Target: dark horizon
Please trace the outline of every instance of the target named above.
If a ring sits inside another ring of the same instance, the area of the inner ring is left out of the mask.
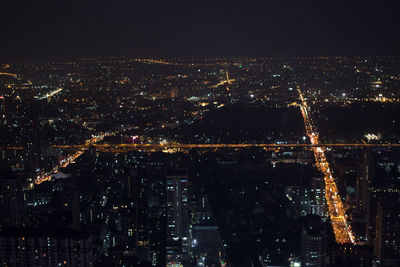
[[[388,1],[384,3],[361,2],[343,3],[339,2],[331,3],[316,1],[307,1],[300,3],[292,1],[246,3],[241,1],[220,1],[216,3],[209,1],[199,3],[165,2],[130,3],[126,1],[107,3],[105,1],[59,2],[42,1],[38,3],[7,3],[1,11],[2,25],[0,32],[3,40],[0,45],[0,60],[44,59],[70,57],[107,57],[112,56],[159,57],[272,56],[276,55],[289,56],[334,56],[399,55],[400,37],[396,32],[400,21],[397,15],[395,6]]]

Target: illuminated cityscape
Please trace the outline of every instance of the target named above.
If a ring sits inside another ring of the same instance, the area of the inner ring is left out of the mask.
[[[398,32],[399,18],[397,10],[387,2],[261,1],[209,1],[195,2],[155,1],[61,1],[27,3],[7,1],[0,10],[2,19],[0,51],[0,266],[9,267],[29,266],[160,267],[236,267],[305,266],[320,267],[351,266],[374,267],[400,266],[400,36]]]
[[[78,59],[74,61],[7,65],[7,69],[16,75],[4,75],[2,82],[2,141],[1,145],[3,200],[12,197],[16,202],[3,202],[3,238],[19,240],[23,234],[35,242],[46,238],[59,239],[58,231],[66,231],[73,242],[86,242],[85,257],[53,255],[52,260],[90,265],[110,264],[138,266],[205,266],[211,264],[222,266],[236,266],[248,264],[239,255],[247,252],[252,261],[257,259],[262,266],[299,264],[334,265],[343,262],[377,264],[386,257],[395,263],[396,247],[384,247],[382,222],[374,220],[397,203],[399,148],[397,101],[376,102],[373,94],[397,98],[397,93],[388,93],[398,84],[398,80],[381,72],[372,74],[364,90],[339,91],[334,95],[335,89],[316,91],[307,78],[300,75],[307,62],[313,62],[312,72],[338,61],[331,75],[341,70],[343,61],[357,65],[356,75],[360,75],[357,70],[397,61],[396,57],[354,58],[245,58],[194,60],[146,60],[121,57],[117,59],[97,60]],[[56,73],[55,79],[40,75],[50,70]],[[29,69],[38,69],[39,64],[47,67],[33,75]],[[376,105],[380,105],[379,120],[371,121],[376,115]],[[50,258],[38,255],[38,262],[49,262]],[[353,117],[347,121],[338,110],[352,110],[342,114]],[[10,254],[3,254],[2,262],[11,261]],[[378,78],[385,90],[374,86]],[[370,116],[367,125],[359,116]]]

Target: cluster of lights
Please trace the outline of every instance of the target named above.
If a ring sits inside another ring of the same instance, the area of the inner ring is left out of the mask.
[[[55,90],[47,93],[45,95],[39,96],[35,96],[36,99],[41,100],[49,98],[53,96],[62,91],[62,90],[63,89],[59,88]]]
[[[373,134],[367,134],[363,136],[369,141],[374,140],[379,140],[379,137],[377,135]]]

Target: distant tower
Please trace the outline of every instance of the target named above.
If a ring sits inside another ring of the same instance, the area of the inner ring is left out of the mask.
[[[170,95],[171,98],[176,98],[180,95],[178,93],[178,89],[177,87],[173,87],[171,90]]]
[[[175,262],[181,260],[183,261],[187,258],[189,249],[189,228],[188,205],[188,175],[170,175],[166,177],[167,207],[167,239],[181,242],[182,247],[181,251],[174,250],[171,254],[167,253],[167,264],[170,262]]]

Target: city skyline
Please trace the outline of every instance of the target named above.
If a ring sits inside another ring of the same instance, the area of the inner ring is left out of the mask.
[[[75,267],[270,267],[334,267],[339,266],[400,267],[400,36],[397,32],[400,21],[395,1],[233,0],[210,1],[40,0],[35,2],[8,1],[0,7],[0,265],[14,267],[56,266]]]
[[[113,264],[124,266],[270,266],[316,265],[321,266],[356,265],[360,264],[384,266],[399,263],[397,210],[399,205],[400,177],[399,56],[279,57],[210,58],[202,59],[121,57],[31,61],[3,64],[0,73],[1,104],[0,183],[1,204],[0,239],[0,260],[5,264],[18,261],[24,264],[103,266]],[[48,252],[29,243],[38,244],[50,239]],[[73,254],[64,254],[64,250],[75,250]],[[70,243],[60,245],[64,237]],[[37,255],[28,261],[27,254]]]

